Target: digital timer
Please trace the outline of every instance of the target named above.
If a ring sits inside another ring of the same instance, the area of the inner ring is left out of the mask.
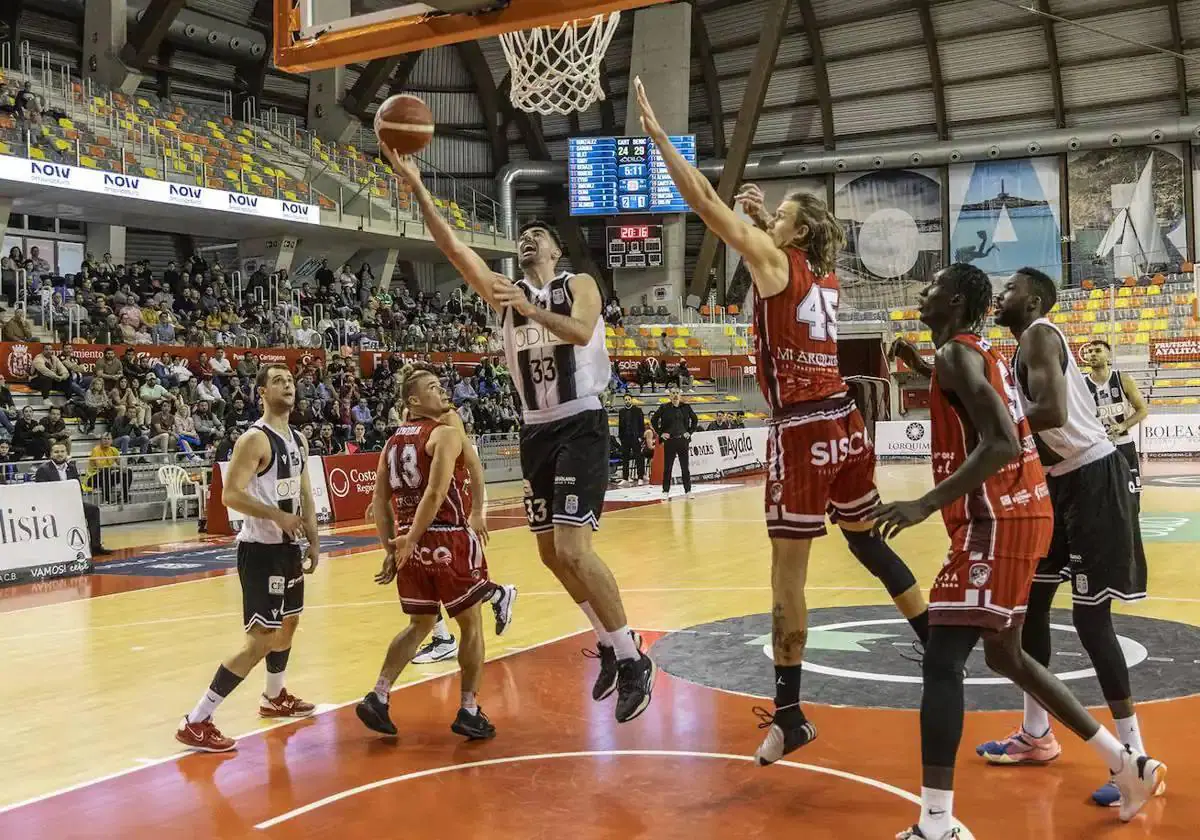
[[[619,231],[619,238],[626,241],[633,240],[644,240],[650,237],[650,226],[646,225],[636,225],[632,226],[620,226]]]
[[[661,225],[621,225],[607,227],[607,254],[609,267],[624,269],[661,267],[663,263],[663,229]]]

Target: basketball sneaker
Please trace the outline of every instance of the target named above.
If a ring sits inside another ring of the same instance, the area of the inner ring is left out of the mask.
[[[465,709],[460,707],[457,716],[451,726],[452,731],[471,740],[485,740],[495,737],[496,730],[484,713],[482,708],[478,708],[476,713],[472,714]]]
[[[284,689],[276,698],[268,698],[264,692],[260,699],[259,715],[263,718],[304,718],[312,715],[315,710],[315,704],[299,699]]]
[[[457,657],[458,647],[456,639],[452,636],[445,638],[433,636],[427,644],[420,648],[413,658],[412,663],[418,665],[436,663]]]
[[[582,651],[586,658],[600,659],[600,671],[593,686],[592,695],[594,701],[600,701],[608,697],[617,687],[618,668],[616,655],[613,646],[598,644],[596,650],[586,649]],[[641,652],[643,639],[636,631],[631,631],[636,648]]]
[[[186,715],[181,722],[175,734],[176,740],[193,750],[214,753],[219,753],[233,750],[237,747],[234,739],[224,736],[214,725],[211,718],[195,723],[189,723]]]
[[[491,603],[495,618],[495,632],[497,636],[502,636],[511,622],[513,608],[519,591],[515,585],[500,585],[499,592]]]
[[[1046,734],[1038,739],[1029,733],[1021,726],[1005,739],[1000,741],[990,741],[980,745],[976,749],[978,755],[985,758],[989,763],[1000,765],[1042,765],[1050,763],[1059,757],[1062,750],[1051,729]]]
[[[813,741],[816,737],[816,730],[812,723],[808,720],[799,706],[795,706],[779,709],[773,714],[761,707],[755,707],[751,710],[760,718],[759,728],[768,730],[766,737],[755,753],[756,763],[760,766],[767,766],[779,760],[785,755]]]
[[[1119,807],[1122,801],[1120,791],[1114,780],[1110,778],[1108,782],[1093,793],[1092,798],[1093,803],[1101,807]],[[1165,795],[1166,789],[1166,783],[1165,778],[1159,781],[1153,795],[1157,797]]]
[[[628,722],[639,716],[649,706],[657,671],[656,665],[650,657],[643,653],[638,660],[619,660],[617,666],[617,687],[618,697],[615,708],[615,718],[618,723]]]
[[[388,704],[380,701],[374,692],[370,692],[356,705],[356,713],[361,722],[371,730],[384,735],[393,736],[398,735],[397,730],[390,718]]]
[[[1120,794],[1119,817],[1122,822],[1129,822],[1141,811],[1150,799],[1165,790],[1166,765],[1145,755],[1137,756],[1127,747],[1123,756],[1122,766],[1113,776],[1113,781]]]
[[[903,831],[896,835],[896,840],[973,840],[973,836],[963,826],[955,826],[948,831],[942,834],[940,838],[929,838],[921,832],[918,825],[915,825],[910,828]]]

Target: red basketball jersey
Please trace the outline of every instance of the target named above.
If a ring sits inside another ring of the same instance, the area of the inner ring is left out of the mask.
[[[759,385],[770,406],[777,411],[798,403],[820,400],[845,393],[846,387],[839,370],[837,339],[837,316],[840,288],[836,275],[832,272],[820,277],[814,276],[805,251],[789,247],[786,251],[789,263],[789,279],[787,287],[776,295],[764,299],[754,290],[755,348]]]
[[[1007,364],[984,339],[972,334],[961,334],[952,339],[973,349],[985,359],[989,382],[1006,405],[1022,447],[1020,455],[966,496],[956,499],[941,511],[952,544],[950,550],[981,554],[985,557],[1023,557],[1037,554],[1045,549],[1046,530],[1053,517],[1049,493],[1030,427],[1019,401],[1016,382]],[[931,384],[932,463],[935,483],[940,483],[957,470],[977,443],[978,437],[965,411],[959,407],[957,395],[941,390],[935,370]]]
[[[393,512],[399,529],[410,523],[427,488],[433,458],[426,451],[431,434],[442,425],[437,420],[422,418],[408,421],[400,426],[388,441],[384,451],[392,497]],[[437,524],[466,527],[469,508],[464,491],[462,477],[467,475],[464,460],[461,453],[455,464],[448,494],[434,520]]]

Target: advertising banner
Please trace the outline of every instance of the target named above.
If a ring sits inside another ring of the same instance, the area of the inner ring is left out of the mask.
[[[139,200],[178,207],[189,207],[235,213],[288,222],[320,225],[320,207],[316,205],[225,191],[192,185],[170,183],[141,176],[111,173],[59,163],[4,156],[0,156],[0,179],[95,194]]]
[[[1158,363],[1181,362],[1193,362],[1200,361],[1200,338],[1179,338],[1175,339],[1155,339],[1150,342],[1150,351],[1151,361]]]
[[[697,432],[690,440],[689,466],[693,480],[715,480],[730,476],[745,474],[763,470],[766,458],[767,427],[743,429]],[[658,483],[662,481],[664,465],[663,447],[659,444],[656,448],[651,468],[651,482]],[[677,461],[672,477],[676,481],[681,480],[681,471]]]
[[[5,586],[89,573],[92,569],[89,537],[83,508],[82,495],[78,481],[29,483],[0,485],[0,586]]]
[[[283,363],[295,370],[298,365],[322,364],[326,353],[321,349],[293,348],[246,348],[226,347],[226,354],[232,361],[248,353],[256,357],[261,364]],[[0,342],[0,373],[10,380],[25,381],[33,374],[33,358],[42,352],[42,343]],[[139,356],[158,358],[164,352],[187,359],[189,363],[195,363],[201,352],[207,352],[211,357],[214,348],[206,347],[164,345],[132,345]],[[112,346],[120,358],[128,345],[70,345],[78,361],[89,373],[108,347]]]
[[[711,379],[713,362],[724,362],[730,367],[742,368],[744,375],[754,375],[756,365],[753,357],[748,355],[716,355],[712,356],[657,357],[661,362],[664,357],[674,367],[681,359],[687,362],[689,370],[694,378]],[[459,353],[430,353],[430,360],[437,365],[449,361],[453,362],[461,374],[471,375],[483,357],[479,354]],[[379,363],[391,355],[391,351],[381,350],[367,350],[359,353],[360,366],[363,376],[370,377]],[[612,357],[624,379],[632,381],[642,357]],[[410,358],[408,354],[400,353],[401,357]]]
[[[906,421],[877,421],[875,425],[875,437],[874,442],[877,457],[931,457],[931,422],[925,419]]]
[[[329,456],[323,458],[326,484],[334,518],[338,522],[363,519],[374,495],[379,452],[349,455]]]
[[[1174,455],[1200,454],[1200,414],[1160,414],[1154,413],[1140,423],[1140,451],[1145,454]]]

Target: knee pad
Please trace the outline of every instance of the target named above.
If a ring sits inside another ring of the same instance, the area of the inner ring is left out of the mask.
[[[916,584],[916,580],[912,572],[883,539],[868,531],[850,531],[842,529],[852,554],[868,571],[882,582],[891,597],[897,598]]]

